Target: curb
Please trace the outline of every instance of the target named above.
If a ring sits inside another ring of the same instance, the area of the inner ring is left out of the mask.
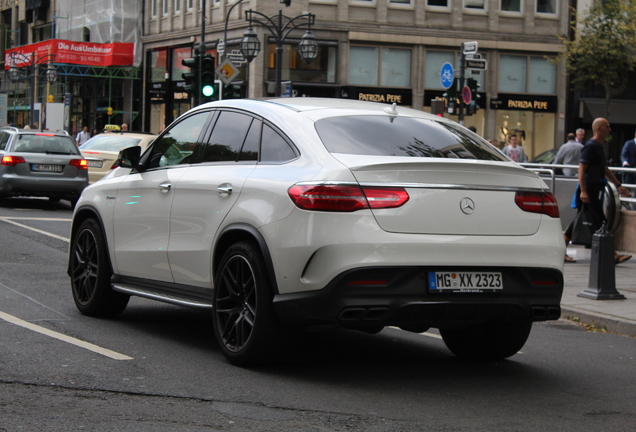
[[[635,337],[636,337],[636,322],[631,321],[627,321],[611,315],[602,315],[597,312],[591,312],[569,306],[565,306],[561,305],[561,316],[562,320],[566,316],[570,316],[579,318],[581,323],[592,325],[599,327],[604,327],[608,332]]]

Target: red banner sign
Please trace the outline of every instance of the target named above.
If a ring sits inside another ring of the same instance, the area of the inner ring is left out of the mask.
[[[90,66],[129,66],[133,64],[134,58],[134,43],[114,43],[102,44],[86,42],[78,42],[63,40],[52,39],[46,41],[5,50],[5,69],[8,69],[13,63],[11,54],[16,52],[23,55],[14,57],[16,66],[21,67],[22,64],[30,63],[32,53],[37,58],[48,55],[55,55],[55,63],[74,64]]]

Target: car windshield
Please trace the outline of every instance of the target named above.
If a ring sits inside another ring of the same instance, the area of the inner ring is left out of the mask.
[[[477,139],[462,128],[451,123],[403,116],[392,117],[386,116],[362,115],[358,116],[344,116],[325,118],[316,122],[317,131],[328,150],[333,153],[368,155],[469,159],[503,161],[508,160],[487,142]]]
[[[17,137],[13,151],[17,152],[30,153],[64,154],[71,154],[75,155],[79,153],[73,140],[69,137],[52,135],[53,134],[22,134]]]
[[[80,147],[80,150],[107,151],[118,152],[122,149],[134,146],[140,144],[141,138],[126,137],[116,134],[112,135],[102,135],[96,136],[90,139]]]

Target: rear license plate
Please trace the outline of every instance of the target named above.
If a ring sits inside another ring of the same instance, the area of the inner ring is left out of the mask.
[[[89,160],[88,163],[88,167],[93,168],[102,168],[103,164],[103,161],[95,161]]]
[[[503,289],[502,273],[498,272],[429,272],[429,292],[446,292],[469,293],[495,292]]]
[[[32,171],[53,172],[61,172],[63,171],[63,167],[62,165],[40,164],[33,164],[32,167]]]

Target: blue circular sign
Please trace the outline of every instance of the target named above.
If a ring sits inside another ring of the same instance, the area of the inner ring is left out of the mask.
[[[442,87],[446,89],[450,88],[453,84],[454,80],[454,71],[453,66],[449,63],[445,63],[442,67],[440,73],[440,80]]]

